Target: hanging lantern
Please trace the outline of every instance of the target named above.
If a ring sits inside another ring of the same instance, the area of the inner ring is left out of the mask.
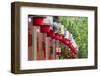
[[[33,19],[33,24],[38,26],[45,25],[53,25],[53,17],[51,16],[34,16]]]
[[[51,32],[51,38],[54,39],[55,39],[55,33],[53,32]]]
[[[65,44],[66,39],[63,34],[62,38],[62,42]]]
[[[69,47],[74,54],[77,54],[76,49],[72,46],[74,45],[70,44]]]
[[[49,32],[51,28],[50,25],[42,25],[41,28],[41,32],[46,33],[48,33]]]
[[[59,34],[57,33],[55,33],[55,39],[59,40],[57,39],[59,39]]]
[[[51,31],[54,31],[50,29],[50,30],[47,34],[48,37],[51,37]]]
[[[35,16],[37,17],[33,17],[33,25],[39,26],[37,25],[43,25],[43,23],[44,17],[43,17]]]
[[[69,40],[65,38],[65,42],[64,42],[67,46],[70,45],[70,41]]]
[[[63,37],[62,34],[59,34],[59,39],[61,42]]]

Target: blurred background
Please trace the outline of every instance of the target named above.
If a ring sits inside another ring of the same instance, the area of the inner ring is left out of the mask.
[[[67,27],[67,31],[68,29],[72,34],[75,40],[77,45],[78,45],[79,49],[77,58],[78,57],[79,58],[87,58],[88,56],[88,18],[86,17],[82,17],[68,16],[64,16],[62,17],[63,16],[59,17],[59,18],[61,22],[64,26],[66,29]]]

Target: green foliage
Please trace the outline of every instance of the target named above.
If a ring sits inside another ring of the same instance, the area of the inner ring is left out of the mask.
[[[66,29],[67,27],[67,31],[68,30],[72,33],[75,40],[79,48],[78,55],[77,57],[80,58],[87,58],[88,54],[88,18],[87,17],[83,17],[71,16],[60,16],[59,18],[61,22],[64,26]]]

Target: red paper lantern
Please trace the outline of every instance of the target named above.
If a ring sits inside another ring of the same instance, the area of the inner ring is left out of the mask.
[[[50,25],[42,25],[40,30],[42,31],[40,32],[47,33],[50,31],[51,27]]]
[[[51,38],[51,33],[53,30],[51,28],[50,30],[47,34],[47,36],[50,36]]]
[[[72,46],[74,45],[70,44],[69,47],[74,54],[77,54],[76,49]]]
[[[33,25],[38,26],[39,25],[43,25],[43,23],[44,17],[33,17]]]
[[[62,41],[66,46],[65,41],[66,43],[66,38],[65,39],[63,36]]]
[[[53,32],[51,32],[51,38],[54,39],[55,39],[55,33]]]
[[[62,41],[63,37],[63,35],[61,34],[59,34],[59,40]]]
[[[55,33],[55,39],[59,40],[57,39],[59,39],[59,34],[57,33]]]
[[[65,42],[64,42],[68,47],[70,44],[70,40],[69,40],[65,38]]]
[[[55,32],[54,34],[53,30],[49,29],[51,30],[47,33],[47,36],[49,36],[53,39],[55,39]]]

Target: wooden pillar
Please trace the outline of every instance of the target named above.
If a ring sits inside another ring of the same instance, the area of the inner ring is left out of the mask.
[[[59,40],[56,40],[56,53],[58,52],[59,48]],[[59,59],[59,56],[56,54],[56,59]]]
[[[56,50],[55,43],[55,39],[52,39],[53,51],[53,59],[55,59],[56,53],[55,48]]]
[[[47,57],[49,56],[48,53],[48,47],[49,49],[48,44],[48,38],[46,32],[45,34],[45,45],[46,51],[45,49],[46,55],[46,60],[50,59]]]
[[[37,37],[36,30],[36,26],[34,26],[34,29],[32,31],[32,48],[34,53],[32,54],[34,54],[33,57],[34,60],[37,60]]]

